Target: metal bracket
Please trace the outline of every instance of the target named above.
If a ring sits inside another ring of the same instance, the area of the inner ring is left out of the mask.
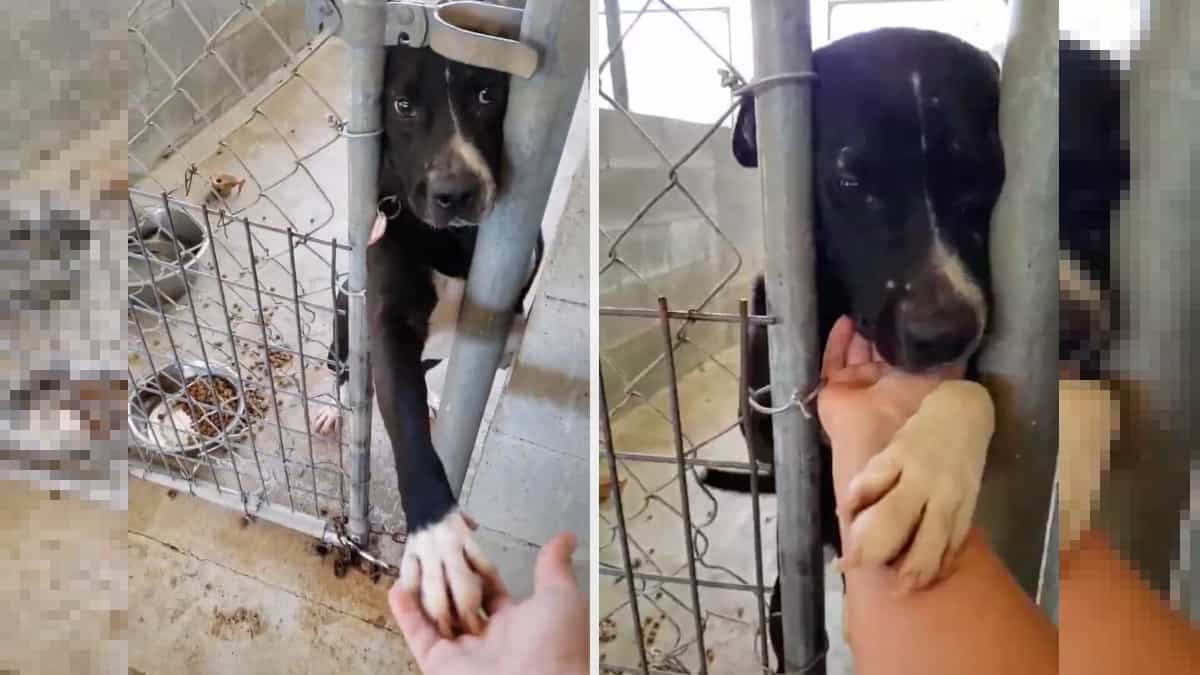
[[[518,41],[524,10],[473,0],[456,0],[435,5],[422,0],[394,0],[386,3],[385,46],[401,45],[419,48],[428,47],[445,58],[470,65],[498,70],[527,79],[533,76],[539,65],[539,55],[536,49]]]

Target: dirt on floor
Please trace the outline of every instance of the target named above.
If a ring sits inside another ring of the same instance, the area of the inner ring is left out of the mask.
[[[129,666],[148,675],[197,675],[215,673],[363,673],[419,673],[388,611],[386,596],[389,578],[375,580],[353,568],[339,578],[334,572],[335,556],[318,550],[311,538],[261,521],[246,521],[242,515],[184,494],[169,495],[167,489],[135,479],[130,481],[127,549],[129,566]]]

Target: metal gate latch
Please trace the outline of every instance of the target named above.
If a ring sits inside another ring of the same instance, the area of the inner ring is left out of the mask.
[[[518,41],[524,10],[472,0],[458,0],[436,4],[420,0],[394,0],[386,3],[385,44],[421,48],[426,47],[448,59],[470,65],[498,70],[527,79],[533,76],[539,66],[539,55],[536,49]]]

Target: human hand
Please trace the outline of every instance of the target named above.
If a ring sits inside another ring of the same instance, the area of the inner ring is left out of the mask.
[[[588,668],[588,631],[586,602],[576,587],[570,561],[576,543],[573,534],[559,534],[550,540],[538,554],[534,572],[534,594],[520,603],[514,602],[497,576],[487,576],[489,586],[484,602],[489,618],[480,636],[463,635],[451,640],[440,637],[437,628],[422,612],[417,588],[407,588],[398,580],[388,595],[393,615],[421,671],[427,675],[476,675],[484,672],[499,675],[582,675]]]
[[[843,569],[859,564],[886,564],[905,554],[899,566],[903,589],[920,588],[935,580],[964,542],[972,519],[994,422],[991,399],[977,383],[948,379],[962,376],[962,365],[947,366],[930,373],[910,374],[885,364],[867,340],[854,332],[852,323],[843,316],[832,329],[823,360],[824,387],[818,401],[822,425],[831,439],[835,493],[843,532]]]

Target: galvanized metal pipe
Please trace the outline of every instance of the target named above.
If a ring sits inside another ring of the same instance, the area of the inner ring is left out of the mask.
[[[531,0],[525,10],[520,39],[540,50],[542,66],[530,80],[513,77],[504,129],[506,155],[516,169],[509,187],[492,214],[480,228],[445,379],[445,387],[433,439],[455,494],[460,493],[490,391],[512,320],[511,311],[527,275],[548,200],[589,61],[589,3],[572,0]]]
[[[769,327],[771,379],[774,403],[786,400],[793,392],[810,390],[817,377],[816,298],[813,239],[811,91],[810,81],[789,79],[760,91],[756,97],[758,163],[762,182],[766,289],[771,312],[779,322]],[[797,407],[774,415],[774,467],[778,496],[779,564],[785,665],[784,672],[824,673],[824,588],[820,502],[821,458],[813,427]],[[757,78],[812,70],[810,13],[808,1],[766,0],[752,4]]]
[[[606,34],[610,57],[607,65],[613,88],[613,97],[622,108],[629,110],[629,98],[627,80],[627,73],[621,41],[621,13],[620,0],[604,0],[604,7],[606,22]]]
[[[367,245],[370,231],[376,212],[380,150],[381,116],[380,104],[384,64],[385,0],[345,0],[342,36],[349,48],[350,105],[346,128],[349,167],[348,234],[351,245],[348,288],[349,324],[348,366],[349,370],[350,488],[348,533],[359,546],[368,546],[372,386],[368,345],[369,330],[366,317]]]
[[[1124,338],[1118,347],[1118,369],[1124,407],[1117,458],[1100,495],[1100,515],[1105,529],[1152,586],[1163,592],[1169,587],[1172,568],[1180,563],[1180,519],[1189,505],[1189,462],[1197,461],[1196,440],[1200,432],[1195,411],[1200,398],[1197,386],[1200,376],[1195,350],[1200,300],[1195,263],[1200,247],[1195,228],[1200,216],[1200,199],[1195,188],[1197,158],[1200,146],[1195,124],[1200,117],[1200,94],[1195,85],[1200,75],[1200,46],[1193,31],[1200,29],[1200,6],[1186,0],[1158,0],[1148,3],[1150,24],[1133,56],[1128,121],[1132,184],[1120,215],[1116,254]],[[1190,571],[1176,569],[1177,582],[1181,574],[1197,575],[1194,565]]]
[[[990,243],[993,297],[990,333],[980,364],[982,378],[996,405],[996,427],[975,518],[988,533],[991,543],[1030,597],[1036,595],[1057,455],[1058,271],[1058,92],[1057,69],[1058,37],[1057,3],[1052,0],[1013,0],[1010,33],[1002,76],[999,121],[1006,165],[1006,182],[993,215]]]

